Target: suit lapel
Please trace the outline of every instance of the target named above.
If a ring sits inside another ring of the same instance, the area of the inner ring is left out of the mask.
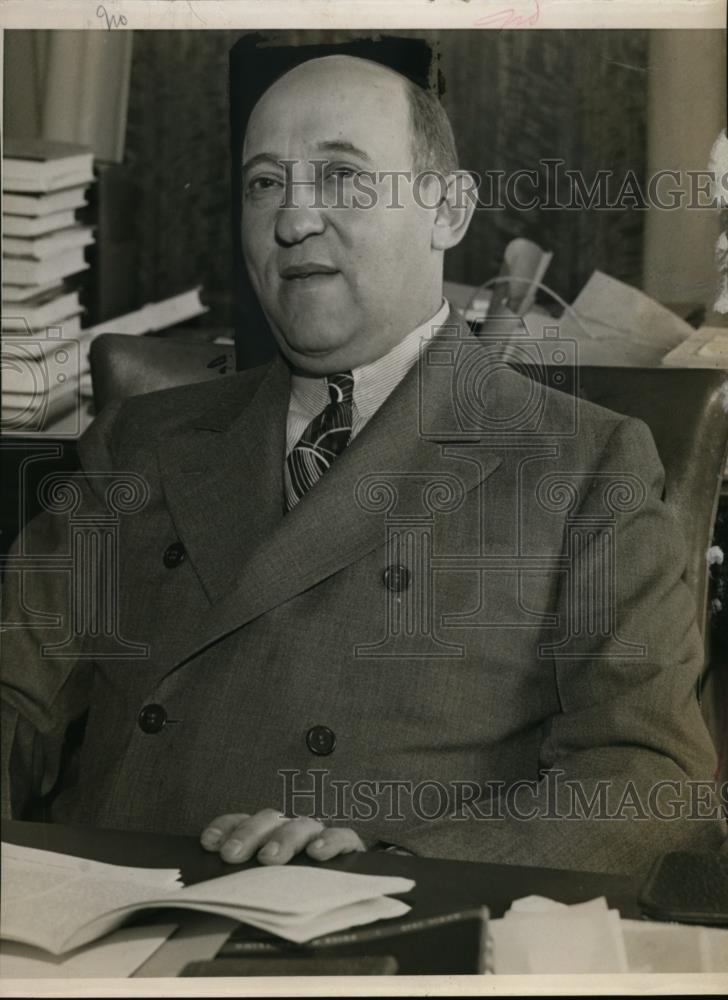
[[[271,535],[283,516],[282,500],[286,423],[290,379],[287,365],[277,358],[271,365],[251,398],[247,400],[238,396],[206,412],[191,431],[187,429],[160,449],[159,461],[165,498],[180,537],[210,601],[217,601],[234,586],[258,541]]]
[[[418,480],[457,476],[467,492],[495,470],[502,460],[493,453],[482,453],[480,462],[455,463],[445,452],[443,440],[431,441],[419,433],[421,396],[420,366],[425,373],[428,367],[420,360],[347,449],[291,512],[284,515],[282,475],[285,451],[285,427],[289,386],[283,363],[276,362],[249,405],[217,442],[199,440],[188,447],[182,443],[165,457],[166,490],[176,523],[213,603],[194,625],[194,634],[179,631],[164,657],[167,671],[175,668],[216,640],[329,577],[386,542],[384,514],[365,509],[360,498],[366,476],[397,482],[399,491]],[[453,397],[440,381],[426,397],[433,424],[442,426]],[[173,472],[173,463],[186,460],[188,468]],[[220,536],[208,552],[205,546],[214,532]],[[215,578],[216,567],[224,569],[220,579]]]

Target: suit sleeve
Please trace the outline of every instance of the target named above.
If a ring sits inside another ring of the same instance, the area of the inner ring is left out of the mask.
[[[68,514],[43,512],[27,525],[11,548],[3,579],[0,643],[1,681],[2,817],[20,818],[31,803],[52,790],[58,777],[68,724],[81,717],[88,707],[91,684],[91,664],[78,658],[79,644],[71,644],[62,658],[47,655],[44,647],[62,642],[68,633],[72,583],[68,568],[48,568],[54,557],[69,565],[70,526]],[[79,489],[84,512],[102,511],[101,499],[95,495],[88,472],[111,472],[110,436],[120,404],[112,404],[96,419],[78,444],[83,472],[69,473],[74,489]],[[33,566],[33,560],[44,559],[44,567]]]
[[[614,529],[614,598],[616,630],[583,629],[577,641],[577,658],[551,654],[542,665],[552,672],[560,709],[543,731],[538,778],[532,774],[489,819],[473,814],[425,824],[395,842],[422,855],[596,871],[644,872],[657,854],[671,849],[717,849],[726,835],[720,800],[709,790],[716,757],[700,712],[695,688],[704,656],[692,597],[682,578],[686,556],[680,529],[661,499],[665,476],[650,432],[642,422],[626,418],[616,426],[577,511],[583,523],[604,521],[603,488],[605,477],[636,476],[643,484],[646,496],[637,509],[617,514]],[[559,622],[567,621],[571,603],[580,599],[586,578],[609,580],[604,532],[590,532],[572,551],[573,580],[582,582],[570,592],[565,573],[558,599]],[[644,647],[641,652],[625,655],[625,641]]]

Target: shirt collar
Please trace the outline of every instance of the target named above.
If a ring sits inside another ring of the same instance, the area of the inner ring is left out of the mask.
[[[368,420],[402,379],[418,358],[422,342],[429,339],[445,322],[449,313],[449,303],[444,299],[441,307],[435,315],[412,331],[385,355],[368,364],[354,369],[354,402],[360,417],[364,420]]]
[[[435,315],[412,331],[385,355],[368,364],[353,369],[354,385],[353,397],[356,410],[361,420],[367,421],[390,394],[418,358],[422,342],[429,339],[446,322],[450,309],[448,301],[443,299],[442,305]],[[320,412],[329,400],[324,378],[312,378],[293,374],[291,380],[291,406],[296,410],[312,418]]]

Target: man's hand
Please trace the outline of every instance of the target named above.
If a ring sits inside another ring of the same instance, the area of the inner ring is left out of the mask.
[[[254,814],[229,814],[215,818],[201,834],[201,844],[206,850],[218,852],[223,860],[232,863],[240,863],[250,860],[254,855],[261,864],[285,864],[303,850],[313,859],[323,861],[341,854],[366,851],[366,847],[357,834],[349,828],[327,828],[318,820],[311,818],[288,818],[273,809],[266,809]]]

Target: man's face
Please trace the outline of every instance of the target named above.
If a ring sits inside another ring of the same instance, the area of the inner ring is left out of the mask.
[[[399,181],[399,208],[392,208],[393,181],[381,172],[413,171],[409,102],[401,77],[368,61],[339,56],[305,62],[275,83],[258,102],[249,121],[243,149],[243,250],[251,281],[282,351],[297,368],[315,374],[350,369],[383,355],[412,329],[432,316],[441,302],[442,254],[433,250],[431,240],[435,210],[415,203],[411,181]],[[375,197],[355,190],[355,174]],[[419,200],[434,203],[430,190]]]

